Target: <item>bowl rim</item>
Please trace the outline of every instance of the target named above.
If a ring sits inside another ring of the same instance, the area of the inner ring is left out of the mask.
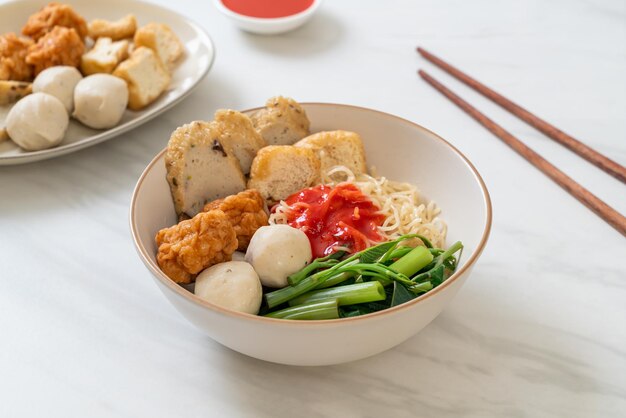
[[[156,264],[152,262],[148,252],[140,240],[135,220],[136,212],[137,195],[147,175],[153,167],[163,156],[167,148],[160,151],[146,167],[139,178],[133,191],[130,204],[129,221],[132,238],[136,249],[141,259],[145,265],[160,282],[176,294],[202,309],[208,309],[235,319],[253,320],[283,326],[302,326],[306,327],[335,326],[356,321],[363,321],[389,315],[410,308],[447,288],[473,266],[483,252],[490,234],[492,225],[492,205],[490,196],[485,183],[478,171],[465,155],[454,146],[434,132],[416,123],[401,117],[381,111],[364,107],[346,104],[315,102],[301,102],[302,106],[335,106],[380,114],[414,126],[430,134],[437,140],[451,149],[469,168],[480,187],[486,211],[485,216],[485,226],[477,247],[465,264],[439,286],[408,302],[383,310],[360,316],[325,320],[291,321],[282,319],[272,318],[230,310],[200,298],[190,291],[177,284],[164,274]],[[262,106],[241,111],[246,114],[264,108]]]
[[[322,0],[313,0],[312,4],[307,8],[295,14],[280,17],[270,18],[262,18],[249,16],[238,13],[230,9],[223,4],[223,0],[214,0],[215,7],[222,13],[228,17],[249,23],[266,26],[267,27],[279,24],[281,24],[297,20],[313,13],[317,10],[322,2]]]

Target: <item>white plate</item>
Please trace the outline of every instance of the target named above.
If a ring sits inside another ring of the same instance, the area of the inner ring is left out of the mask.
[[[214,47],[210,38],[200,26],[171,10],[136,0],[69,0],[62,2],[70,5],[88,21],[95,18],[115,20],[131,13],[136,16],[139,26],[152,22],[158,22],[168,24],[185,45],[185,56],[173,72],[171,84],[166,92],[155,102],[141,111],[126,111],[119,125],[109,130],[96,130],[88,128],[76,121],[72,120],[65,138],[59,146],[45,150],[29,152],[22,150],[10,140],[0,142],[0,166],[26,163],[64,155],[107,140],[139,126],[177,104],[191,92],[206,75],[210,69],[214,59]],[[27,18],[49,2],[48,0],[21,0],[0,5],[0,32],[13,32],[19,33]],[[4,115],[0,109],[0,121],[4,119]]]

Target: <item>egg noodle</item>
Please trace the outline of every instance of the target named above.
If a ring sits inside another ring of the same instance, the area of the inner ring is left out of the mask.
[[[416,187],[408,183],[391,181],[384,177],[376,177],[365,174],[355,175],[350,169],[344,166],[334,166],[322,178],[322,184],[334,186],[340,183],[353,183],[379,207],[381,213],[387,218],[379,228],[379,233],[390,241],[404,234],[421,234],[430,240],[434,246],[442,248],[444,246],[447,229],[447,225],[438,217],[440,210],[434,202],[423,202],[419,192]],[[287,220],[286,212],[291,208],[282,200],[268,219],[270,224],[285,224]]]

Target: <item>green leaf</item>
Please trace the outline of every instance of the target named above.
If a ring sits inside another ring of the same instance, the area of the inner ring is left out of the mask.
[[[409,291],[405,286],[397,282],[394,282],[393,291],[391,302],[391,307],[399,305],[404,303],[415,298],[417,296],[413,292]]]
[[[433,288],[441,284],[445,279],[444,273],[445,269],[445,265],[441,265],[433,269],[430,273],[430,280],[433,286]]]
[[[370,313],[382,310],[387,309],[390,307],[389,303],[385,301],[380,301],[382,302],[372,302],[364,304],[358,305],[358,309],[362,312],[361,315],[368,313]]]
[[[375,263],[392,248],[394,248],[399,243],[396,241],[389,241],[369,248],[361,252],[358,257],[361,263]]]
[[[406,234],[392,241],[385,242],[369,248],[353,255],[353,256],[357,256],[361,263],[375,263],[391,249],[395,248],[401,242],[416,237],[422,239],[422,237],[417,234]],[[431,243],[429,241],[428,244],[424,243],[427,245]]]

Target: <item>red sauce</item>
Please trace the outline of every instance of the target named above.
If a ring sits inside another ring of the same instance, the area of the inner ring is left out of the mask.
[[[246,16],[258,18],[276,18],[290,16],[306,10],[312,5],[314,0],[222,0],[223,5],[234,12]]]
[[[335,252],[335,247],[339,246],[349,248],[351,252],[357,252],[369,247],[371,241],[381,241],[382,238],[377,231],[377,227],[383,224],[385,216],[379,213],[379,208],[353,184],[341,184],[334,187],[323,185],[305,189],[288,197],[285,201],[292,209],[286,213],[288,224],[302,230],[310,240],[314,259]]]

